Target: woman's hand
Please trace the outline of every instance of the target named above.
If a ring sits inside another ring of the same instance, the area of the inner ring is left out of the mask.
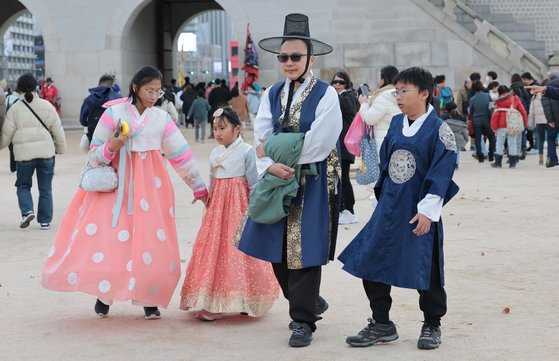
[[[359,103],[362,104],[368,101],[368,97],[367,97],[362,94],[360,94],[358,98]]]
[[[115,130],[115,132],[113,136],[107,141],[108,143],[108,150],[112,153],[113,153],[119,150],[125,145],[128,140],[130,136],[129,135],[123,136],[125,135],[120,134],[119,130]]]
[[[432,221],[426,216],[422,214],[418,213],[408,222],[411,224],[417,222],[417,224],[416,228],[412,231],[416,236],[420,236],[425,234],[429,232],[431,224]]]
[[[292,168],[285,165],[281,163],[276,163],[272,165],[267,169],[267,172],[279,178],[286,180],[288,180],[295,176],[295,169]]]

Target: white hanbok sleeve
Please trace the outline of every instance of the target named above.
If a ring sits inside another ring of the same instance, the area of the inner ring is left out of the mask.
[[[298,164],[308,164],[325,160],[330,153],[335,147],[343,127],[342,120],[342,116],[337,92],[333,87],[329,87],[318,105],[315,114],[315,119],[311,126],[310,130],[306,132],[304,142],[303,149]]]
[[[428,194],[417,204],[418,213],[423,214],[434,222],[438,222],[441,216],[443,205],[443,198],[439,196],[432,194]]]
[[[257,148],[260,143],[260,139],[264,138],[273,132],[273,121],[269,99],[269,87],[264,93],[258,111],[257,115],[254,121],[254,147]],[[275,163],[270,157],[264,157],[260,158],[256,157],[256,167],[259,179],[263,177],[269,167]]]

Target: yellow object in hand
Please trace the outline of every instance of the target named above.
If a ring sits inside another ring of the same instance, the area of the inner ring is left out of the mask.
[[[122,121],[121,124],[121,133],[123,136],[127,136],[129,134],[130,130],[129,124],[125,121]]]

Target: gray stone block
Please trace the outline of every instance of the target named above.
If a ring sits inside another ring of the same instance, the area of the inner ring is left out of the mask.
[[[430,49],[429,42],[401,42],[395,44],[395,58],[397,66],[421,66],[423,67],[429,65],[431,59],[430,54]]]
[[[430,42],[430,57],[432,66],[445,66],[449,64],[448,42]]]

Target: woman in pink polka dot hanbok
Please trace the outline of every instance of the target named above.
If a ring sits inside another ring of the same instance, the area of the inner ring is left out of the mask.
[[[210,198],[192,252],[181,293],[180,308],[184,310],[194,309],[198,310],[195,317],[203,321],[212,321],[223,317],[224,313],[244,313],[253,317],[263,316],[278,298],[279,288],[270,263],[249,256],[238,250],[233,241],[234,235],[248,213],[249,193],[257,184],[256,158],[255,149],[240,138],[241,123],[237,114],[229,107],[217,109],[214,115],[213,126],[215,138],[220,145],[210,153],[211,177]]]
[[[158,307],[167,307],[180,277],[180,262],[174,214],[174,193],[162,153],[180,176],[193,189],[195,200],[206,202],[208,194],[206,187],[199,174],[196,161],[188,144],[168,114],[152,106],[161,94],[161,73],[156,69],[147,66],[135,74],[130,86],[130,97],[111,102],[102,116],[94,133],[89,156],[95,161],[104,164],[112,164],[119,177],[119,188],[111,192],[89,192],[79,189],[69,205],[48,255],[41,282],[45,288],[60,291],[81,291],[98,297],[94,311],[101,316],[106,316],[113,301],[131,300],[135,304],[143,306],[146,318],[160,318]],[[120,135],[118,123],[126,120],[130,125],[130,135]]]

